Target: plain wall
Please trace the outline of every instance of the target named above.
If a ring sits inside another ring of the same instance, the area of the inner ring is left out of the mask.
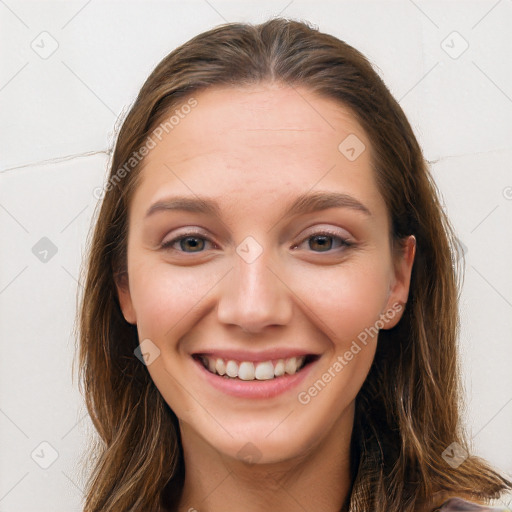
[[[81,511],[83,480],[79,464],[92,426],[71,373],[75,347],[73,328],[80,263],[97,199],[93,192],[105,182],[108,151],[112,146],[117,120],[126,112],[147,75],[166,54],[198,33],[228,21],[260,22],[276,14],[308,21],[351,44],[368,56],[406,112],[431,166],[449,216],[466,251],[466,273],[461,299],[462,330],[461,339],[467,407],[467,427],[473,442],[473,452],[484,457],[504,471],[512,474],[512,68],[512,1],[478,1],[264,1],[252,2],[216,1],[119,2],[105,1],[57,2],[0,2],[0,113],[0,346],[0,512]]]

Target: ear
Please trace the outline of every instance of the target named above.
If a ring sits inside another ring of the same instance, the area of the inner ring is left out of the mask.
[[[387,303],[385,309],[382,313],[381,318],[384,324],[384,329],[390,329],[397,325],[403,314],[408,298],[412,271],[416,250],[416,240],[414,236],[410,235],[396,248],[397,254],[394,254],[394,273],[392,282],[389,290]]]
[[[117,274],[115,277],[115,281],[117,292],[118,297],[121,309],[124,317],[127,322],[131,324],[136,325],[136,316],[131,297],[129,286],[128,274],[126,272],[121,274]]]

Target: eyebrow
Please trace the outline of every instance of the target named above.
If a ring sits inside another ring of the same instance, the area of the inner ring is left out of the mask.
[[[313,193],[306,193],[299,196],[288,207],[285,213],[285,219],[294,215],[306,214],[333,208],[346,208],[361,212],[367,216],[372,215],[369,209],[357,199],[347,194],[334,192],[315,192]],[[175,210],[207,214],[221,218],[219,205],[215,200],[207,198],[196,198],[184,196],[176,196],[164,199],[153,204],[148,210],[146,214],[146,218],[157,212],[164,211],[171,211]]]

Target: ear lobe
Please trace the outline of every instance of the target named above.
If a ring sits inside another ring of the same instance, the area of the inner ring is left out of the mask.
[[[409,235],[402,243],[400,254],[395,257],[393,282],[390,288],[385,311],[381,314],[381,319],[384,324],[384,329],[390,329],[396,326],[401,318],[406,304],[408,300],[412,270],[413,265],[416,252],[416,239],[413,235]]]
[[[122,274],[118,274],[114,277],[116,286],[119,303],[124,317],[127,322],[133,325],[136,325],[136,316],[131,297],[129,286],[128,276],[127,272]]]

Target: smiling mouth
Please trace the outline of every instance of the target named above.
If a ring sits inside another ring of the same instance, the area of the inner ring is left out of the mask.
[[[265,380],[273,380],[288,375],[293,375],[299,372],[305,367],[319,358],[319,355],[310,355],[271,360],[258,362],[246,361],[239,361],[231,359],[225,359],[204,354],[194,354],[193,358],[201,362],[205,369],[211,373],[228,379],[244,381]]]

